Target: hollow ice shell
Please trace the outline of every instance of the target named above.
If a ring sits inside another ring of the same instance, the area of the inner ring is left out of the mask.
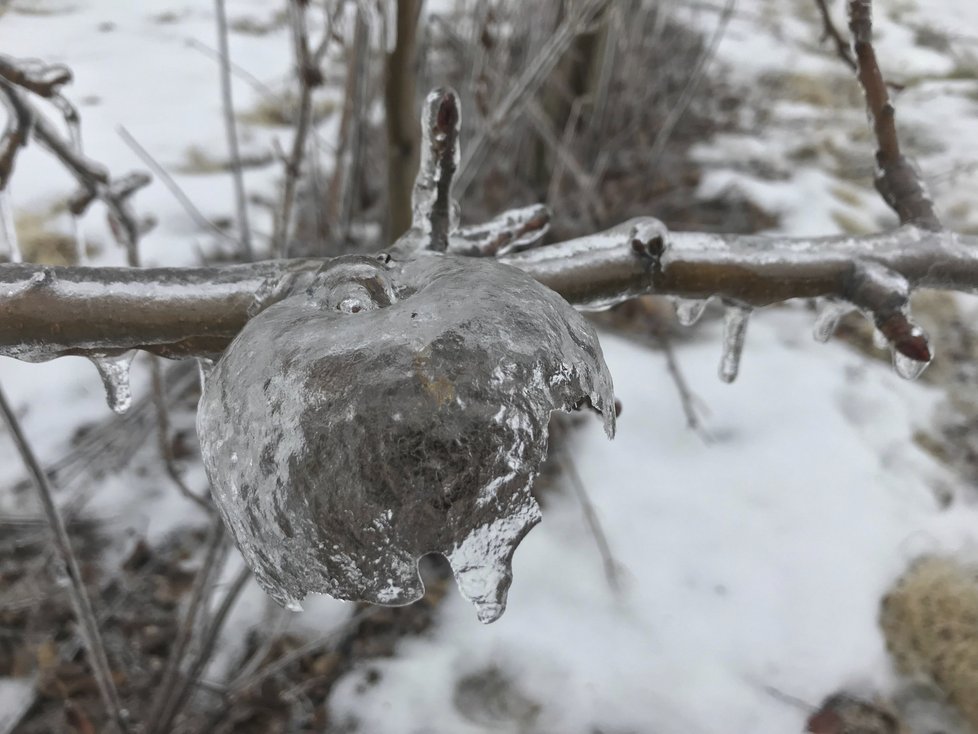
[[[511,578],[511,562],[516,546],[541,517],[529,488],[546,454],[549,413],[589,405],[602,414],[609,437],[614,431],[613,385],[593,328],[562,298],[521,271],[493,261],[424,252],[404,262],[360,257],[339,258],[321,272],[306,291],[286,298],[256,315],[227,349],[209,377],[199,406],[198,425],[204,460],[218,506],[259,583],[281,604],[294,607],[309,592],[388,605],[410,604],[424,594],[416,563],[427,552],[443,553],[451,563],[463,595],[475,604],[481,620],[488,623],[502,615]]]

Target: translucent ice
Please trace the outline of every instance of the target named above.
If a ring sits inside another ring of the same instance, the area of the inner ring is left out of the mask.
[[[737,304],[725,303],[722,345],[722,354],[719,375],[724,382],[731,383],[737,378],[751,308]]]
[[[203,457],[220,510],[261,586],[283,605],[297,604],[309,592],[390,605],[408,604],[424,594],[416,563],[422,555],[435,551],[449,558],[462,594],[474,604],[482,621],[490,622],[502,615],[511,578],[511,560],[517,545],[541,517],[529,488],[546,454],[550,412],[590,406],[603,415],[609,436],[614,428],[613,386],[592,326],[565,301],[521,271],[491,260],[424,252],[402,261],[350,256],[332,262],[308,284],[254,316],[224,353],[206,382],[197,419]]]
[[[819,308],[813,328],[813,335],[816,341],[827,342],[835,333],[842,318],[856,308],[847,302],[830,299],[826,299]]]
[[[699,320],[708,304],[708,299],[673,298],[672,300],[679,323],[684,326],[692,326]]]
[[[913,380],[920,376],[929,364],[929,361],[918,361],[904,355],[894,349],[892,353],[894,368],[901,377]]]
[[[136,352],[128,352],[120,355],[110,355],[94,356],[89,359],[95,366],[102,380],[106,395],[107,405],[118,414],[125,413],[130,407],[132,400],[130,384],[130,368]]]
[[[0,254],[5,254],[9,263],[22,263],[22,256],[16,231],[14,215],[9,193],[9,189],[0,190]]]

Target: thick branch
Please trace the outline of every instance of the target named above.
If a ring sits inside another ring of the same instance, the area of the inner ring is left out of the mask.
[[[677,232],[669,233],[654,219],[637,219],[598,234],[501,258],[501,262],[519,267],[582,309],[601,309],[646,293],[692,298],[716,296],[749,306],[764,306],[795,298],[829,297],[848,301],[865,310],[876,308],[860,272],[883,269],[905,280],[908,289],[929,288],[978,293],[978,237],[905,226],[888,233],[856,238],[846,236],[801,239]],[[73,268],[7,264],[0,266],[0,354],[27,360],[136,348],[168,356],[213,355],[222,351],[245,323],[256,291],[269,279],[319,268],[325,260],[310,259],[198,268]],[[886,311],[895,313],[900,304],[886,304]]]
[[[411,193],[419,159],[420,126],[415,112],[417,27],[421,8],[421,0],[396,0],[396,45],[386,58],[385,73],[385,101],[388,150],[388,168],[389,234],[392,240],[399,237],[412,225]]]

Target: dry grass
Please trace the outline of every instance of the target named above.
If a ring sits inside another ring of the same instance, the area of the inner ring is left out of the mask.
[[[65,216],[57,211],[42,213],[26,211],[18,213],[15,218],[18,239],[24,260],[30,262],[48,265],[77,265],[76,243],[73,235],[67,233],[55,225],[55,220]],[[87,242],[87,254],[91,256],[99,251],[98,244]]]

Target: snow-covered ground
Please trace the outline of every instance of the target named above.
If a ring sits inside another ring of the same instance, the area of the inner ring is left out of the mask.
[[[706,413],[707,442],[688,429],[662,354],[607,334],[602,341],[624,410],[615,442],[607,442],[597,421],[570,435],[568,447],[620,566],[621,589],[612,590],[573,492],[549,493],[542,522],[517,550],[508,609],[500,621],[483,627],[470,606],[454,593],[440,605],[434,628],[400,644],[397,655],[351,671],[332,690],[334,721],[358,721],[363,732],[616,732],[781,734],[802,730],[808,712],[787,697],[814,704],[843,687],[887,692],[893,679],[876,620],[880,596],[916,555],[936,550],[978,557],[978,512],[973,491],[918,447],[914,432],[929,425],[943,398],[940,387],[902,381],[884,364],[838,342],[819,345],[810,338],[812,314],[798,305],[760,313],[752,319],[740,377],[731,387],[718,381],[719,327],[707,322],[676,354]],[[748,90],[743,131],[703,142],[695,154],[706,169],[703,196],[735,186],[781,218],[780,231],[791,235],[871,230],[893,221],[870,183],[872,153],[856,85],[829,46],[819,46],[820,20],[809,0],[741,0],[719,50],[717,65]],[[77,77],[68,94],[81,103],[86,151],[116,172],[143,167],[115,132],[121,124],[175,176],[206,216],[220,218],[233,211],[231,182],[223,173],[179,173],[194,148],[220,161],[225,149],[214,60],[187,41],[215,46],[210,4],[163,1],[72,0],[50,15],[9,12],[0,19],[3,53],[69,63]],[[971,0],[880,0],[877,16],[878,52],[885,72],[907,88],[895,99],[907,146],[918,158],[949,224],[967,229],[978,222],[978,4]],[[0,360],[0,381],[23,415],[25,428],[43,460],[61,456],[78,424],[106,414],[97,373],[85,360],[67,358],[39,366]],[[92,512],[128,517],[153,539],[194,513],[166,483],[109,478],[90,504]],[[159,219],[142,250],[146,264],[191,264],[208,239],[158,181],[136,197],[137,209]],[[12,194],[19,211],[45,212],[71,191],[70,182],[46,154],[32,149],[21,159]],[[230,46],[236,62],[278,91],[290,67],[284,28],[262,34],[235,32]],[[213,677],[246,626],[258,623],[264,610],[261,591],[250,587],[235,611]],[[311,601],[292,625],[312,633],[327,631],[344,619],[349,605],[326,599]],[[94,260],[119,264],[123,261],[98,213],[84,220],[89,239],[102,245]],[[245,153],[267,153],[274,133],[287,142],[288,130],[244,126]],[[274,10],[260,0],[231,0],[231,17],[267,20]],[[0,487],[22,476],[16,454],[0,441]],[[472,701],[464,695],[467,680],[496,679],[497,699]],[[268,167],[248,171],[248,189],[269,195],[278,170]],[[677,10],[708,31],[717,20],[715,10],[676,2]],[[262,94],[240,78],[234,83],[238,109],[252,109]],[[15,708],[17,688],[1,686],[0,721]],[[27,511],[27,507],[0,493],[0,511]],[[252,206],[257,231],[270,231],[269,215]],[[147,380],[137,362],[135,392],[145,394]],[[927,43],[925,30],[939,31],[949,44]],[[197,490],[205,486],[202,471],[187,475]],[[56,5],[15,0],[14,5]]]

